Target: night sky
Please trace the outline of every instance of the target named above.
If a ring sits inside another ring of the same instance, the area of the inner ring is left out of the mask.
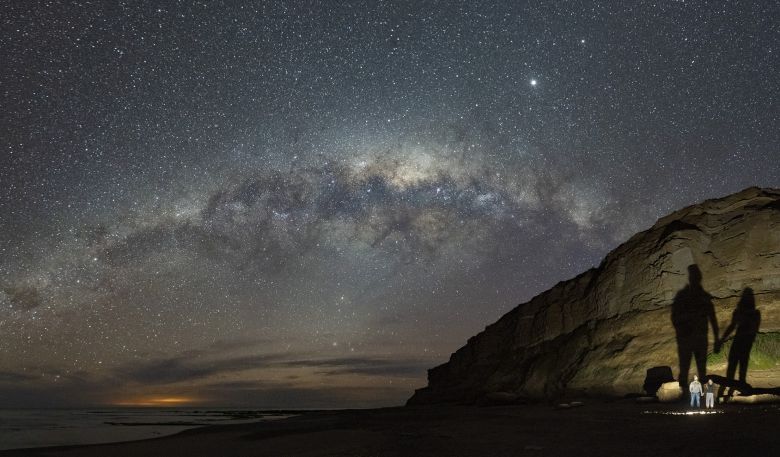
[[[780,187],[778,83],[780,8],[776,2],[618,1],[592,2],[452,1],[269,1],[71,2],[10,0],[0,7],[0,406],[71,406],[105,404],[235,405],[282,408],[356,407],[400,404],[425,382],[425,369],[442,363],[470,337],[521,302],[597,264],[606,253],[671,210],[753,186]]]

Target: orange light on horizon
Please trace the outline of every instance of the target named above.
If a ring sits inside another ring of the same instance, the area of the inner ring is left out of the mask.
[[[188,404],[199,403],[200,399],[189,397],[175,397],[151,397],[117,401],[112,403],[113,405],[120,406],[178,406]]]

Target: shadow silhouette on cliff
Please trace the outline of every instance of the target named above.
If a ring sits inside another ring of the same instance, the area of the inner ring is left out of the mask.
[[[712,325],[716,350],[719,350],[719,337],[718,326],[711,295],[702,288],[702,274],[697,264],[688,266],[688,284],[682,289],[677,292],[672,305],[671,318],[676,334],[679,364],[679,375],[678,380],[684,392],[688,391],[688,381],[691,359],[695,359],[699,378],[704,380],[706,376],[706,369],[708,342],[708,327]]]
[[[752,288],[745,288],[735,310],[732,315],[732,320],[721,338],[721,343],[726,341],[733,331],[734,337],[729,352],[726,376],[727,384],[732,386],[729,390],[729,396],[732,396],[735,385],[747,386],[746,378],[751,350],[760,326],[761,314],[756,308],[754,294]],[[722,384],[718,396],[722,397],[726,386]],[[734,376],[738,369],[739,375],[737,380]],[[735,379],[739,382],[734,383]]]
[[[718,395],[720,398],[722,392],[727,386],[730,390],[728,397],[723,397],[727,400],[733,396],[731,391],[737,391],[740,396],[747,396],[768,394],[780,396],[780,387],[754,387],[750,384],[746,382],[728,378],[723,376],[715,375],[708,375],[708,378],[713,380],[714,383],[720,386],[720,389]]]

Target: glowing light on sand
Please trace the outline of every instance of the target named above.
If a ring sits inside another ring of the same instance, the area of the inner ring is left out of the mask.
[[[685,416],[704,415],[721,414],[725,412],[722,410],[703,410],[681,411],[651,411],[643,411],[643,414],[659,414],[664,415]]]

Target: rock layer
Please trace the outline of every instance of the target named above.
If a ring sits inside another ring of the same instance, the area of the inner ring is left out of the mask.
[[[751,288],[761,317],[759,333],[780,332],[780,189],[749,188],[738,193],[685,208],[660,219],[648,230],[638,233],[607,255],[600,265],[554,287],[510,311],[451,355],[449,362],[429,370],[427,387],[417,390],[408,404],[444,403],[475,403],[498,392],[521,397],[539,398],[573,394],[622,394],[640,392],[648,368],[669,365],[679,377],[677,338],[671,317],[671,306],[676,294],[689,283],[689,267],[696,264],[702,275],[702,286],[710,296],[721,331],[728,326],[740,297],[746,288]],[[776,364],[759,372],[749,369],[747,383],[755,376],[763,381],[780,379],[780,365]],[[726,374],[724,365],[710,367],[711,372]],[[708,351],[713,351],[714,337],[709,328]],[[690,375],[696,374],[696,364],[692,361]]]

